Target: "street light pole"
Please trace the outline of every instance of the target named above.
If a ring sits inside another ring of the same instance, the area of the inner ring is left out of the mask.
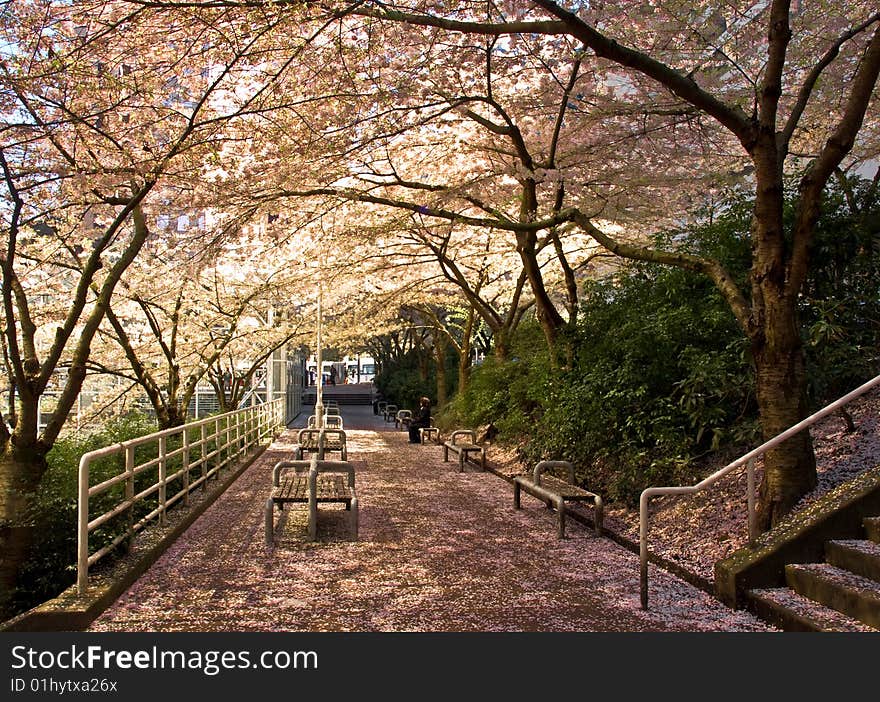
[[[316,355],[317,369],[316,378],[317,382],[316,395],[315,416],[316,428],[321,429],[324,424],[324,413],[322,393],[322,306],[323,288],[319,281],[318,288],[317,319],[317,330]]]

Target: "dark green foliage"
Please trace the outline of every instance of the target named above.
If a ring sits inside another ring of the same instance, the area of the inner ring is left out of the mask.
[[[16,611],[23,611],[53,597],[74,582],[76,577],[77,521],[77,490],[79,462],[83,454],[109,445],[141,436],[155,431],[155,421],[145,415],[130,415],[108,423],[100,432],[81,437],[73,436],[59,439],[47,456],[49,466],[40,485],[37,499],[32,505],[27,518],[30,525],[36,526],[30,555],[19,574],[19,582],[28,584],[18,589],[15,598]],[[118,456],[93,463],[89,484],[96,484],[124,470],[124,460]],[[93,510],[105,511],[113,498],[118,500],[122,485],[95,500]],[[96,549],[102,547],[114,537],[110,526],[96,530],[93,537]]]
[[[849,203],[839,188],[834,189],[826,198],[812,253],[815,265],[801,300],[800,312],[807,356],[811,394],[816,406],[823,405],[846,393],[878,372],[880,364],[880,209],[877,202],[877,193],[869,188],[867,182],[850,181]]]
[[[753,395],[746,355],[746,346],[725,303],[706,279],[683,270],[636,264],[626,269],[614,282],[595,283],[588,288],[576,339],[577,353],[573,369],[562,375],[528,452],[531,460],[556,455],[576,463],[589,489],[600,489],[610,498],[633,504],[644,486],[690,482],[689,460],[729,442],[749,438],[753,430]]]
[[[502,430],[502,437],[518,444],[529,465],[546,458],[572,460],[585,487],[634,506],[642,490],[649,486],[691,484],[703,476],[701,461],[719,451],[754,447],[759,437],[753,378],[748,342],[725,301],[706,277],[685,270],[644,263],[625,263],[613,278],[587,284],[582,295],[583,306],[576,329],[567,331],[573,360],[568,369],[552,369],[536,322],[525,322],[515,340],[514,360],[504,363],[488,361],[475,370],[468,393],[453,401],[442,424],[472,426],[492,421]],[[878,373],[880,315],[880,209],[867,183],[854,183],[847,200],[836,188],[828,195],[817,229],[812,266],[800,307],[813,407],[822,406]],[[695,230],[671,232],[659,237],[656,244],[719,260],[748,295],[751,202],[735,198],[720,217],[706,218],[708,223]]]
[[[473,369],[468,392],[455,396],[440,420],[441,427],[472,428],[492,422],[504,436],[515,436],[528,433],[532,427],[535,415],[541,412],[543,404],[542,399],[554,386],[555,375],[551,369],[549,359],[544,349],[544,338],[539,326],[532,320],[528,320],[522,326],[513,341],[511,351],[511,360],[502,363],[494,356],[489,356],[478,366]]]
[[[77,489],[80,457],[89,452],[156,432],[155,420],[148,415],[135,413],[108,423],[101,431],[81,437],[71,436],[58,440],[47,457],[49,466],[27,518],[29,525],[36,527],[30,555],[20,572],[19,583],[25,584],[16,591],[15,611],[21,612],[55,596],[75,582],[77,549]],[[182,434],[167,438],[166,453],[167,498],[169,511],[181,503],[170,504],[171,497],[181,491],[186,480],[191,485],[220,462],[229,458],[244,447],[244,437],[235,437],[234,430],[228,432],[229,418],[220,418],[207,424],[206,437],[218,434],[203,450],[191,448],[189,477],[183,475]],[[89,534],[89,552],[93,553],[107,545],[160,506],[158,489],[140,499],[133,508],[107,521]],[[89,485],[94,486],[125,471],[124,452],[90,463]],[[125,499],[125,482],[121,482],[104,492],[89,499],[90,518],[108,511]],[[136,476],[133,482],[133,494],[140,494],[158,482],[159,466],[156,462]],[[158,458],[158,443],[152,441],[135,449],[135,465],[143,465]],[[200,440],[201,429],[188,429],[190,446]]]
[[[455,421],[472,426],[493,421],[505,437],[517,437],[524,458],[531,465],[545,458],[572,460],[584,485],[608,498],[633,504],[647,485],[691,483],[695,470],[689,467],[692,458],[731,442],[741,442],[752,437],[755,430],[753,394],[744,341],[729,310],[708,281],[685,270],[633,264],[614,279],[588,286],[578,328],[569,334],[574,352],[571,369],[552,368],[535,321],[525,321],[515,343],[515,359],[506,363],[489,360],[475,371],[469,392],[454,401]]]
[[[395,366],[384,369],[374,377],[376,386],[388,403],[394,404],[400,409],[408,409],[415,411],[418,407],[420,397],[425,396],[431,398],[432,402],[436,403],[436,376],[433,367],[433,363],[429,363],[427,378],[423,377],[422,372],[419,367],[419,356],[414,352],[403,357]]]

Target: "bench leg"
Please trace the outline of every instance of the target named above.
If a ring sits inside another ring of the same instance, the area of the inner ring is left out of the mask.
[[[514,502],[514,509],[521,509],[521,487],[518,481],[514,481],[513,486],[514,494],[513,492]]]
[[[273,533],[274,529],[273,516],[273,501],[270,497],[266,502],[265,507],[265,526],[264,531],[265,545],[271,547],[273,544]]]
[[[444,445],[444,462],[448,462],[449,453],[449,449],[448,447]]]
[[[594,523],[596,536],[602,536],[603,528],[604,507],[601,498],[597,497],[596,496],[594,504]]]
[[[464,465],[467,453],[466,451],[462,450],[459,453],[459,472],[464,472]]]
[[[350,514],[351,522],[351,526],[354,539],[357,540],[358,538],[359,516],[358,501],[356,496],[351,501],[351,516]]]
[[[308,541],[315,541],[317,538],[317,521],[318,517],[317,502],[314,500],[310,500],[308,506]]]
[[[565,505],[564,501],[561,497],[557,500],[556,504],[558,515],[558,539],[565,539]]]

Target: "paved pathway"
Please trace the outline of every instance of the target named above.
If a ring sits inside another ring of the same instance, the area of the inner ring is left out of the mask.
[[[270,488],[272,464],[289,457],[296,432],[288,429],[93,626],[96,631],[773,631],[748,613],[731,611],[705,593],[660,570],[651,571],[651,610],[639,610],[638,556],[572,521],[565,540],[555,538],[555,517],[538,501],[524,494],[522,511],[513,510],[511,485],[497,476],[474,469],[459,473],[455,462],[444,463],[441,446],[407,444],[407,435],[373,415],[369,406],[341,406],[349,443],[349,460],[356,464],[360,515],[359,540],[350,540],[343,511],[327,507],[320,512],[318,542],[306,542],[306,510],[293,507],[277,522],[275,549],[263,546],[263,506]]]

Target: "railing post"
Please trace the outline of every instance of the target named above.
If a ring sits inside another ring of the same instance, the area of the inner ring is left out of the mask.
[[[83,456],[80,461],[78,473],[78,535],[77,558],[77,591],[79,595],[85,595],[88,585],[88,547],[89,533],[88,529],[89,503],[89,456]]]
[[[130,507],[128,511],[128,518],[127,533],[129,538],[128,547],[130,548],[134,535],[134,527],[135,507],[134,503],[135,485],[134,467],[135,467],[135,446],[127,446],[125,450],[125,470],[128,477],[125,483],[125,494],[126,500],[130,502]]]
[[[189,505],[190,481],[190,449],[188,429],[185,424],[182,428],[182,453],[184,493],[183,501],[185,505]]]
[[[648,609],[648,550],[647,546],[648,528],[648,516],[649,495],[643,492],[640,497],[640,602],[642,611]]]
[[[750,546],[754,546],[758,535],[757,530],[756,505],[755,457],[753,457],[747,462],[748,504],[748,537]]]
[[[200,452],[202,483],[201,482],[203,491],[207,490],[208,461],[207,454],[207,423],[200,424]]]
[[[166,507],[167,487],[166,483],[167,477],[167,441],[165,436],[159,437],[159,462],[158,466],[159,494],[159,523],[163,528],[167,523]]]

